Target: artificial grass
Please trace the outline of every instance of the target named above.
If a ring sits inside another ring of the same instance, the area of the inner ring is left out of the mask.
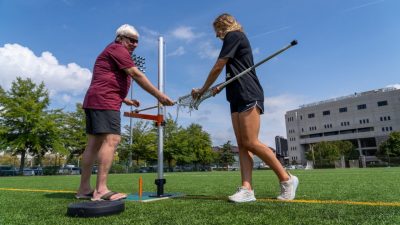
[[[126,210],[122,214],[105,217],[93,218],[72,218],[66,216],[67,204],[79,201],[74,199],[74,193],[31,192],[0,190],[0,224],[141,224],[289,224],[400,224],[400,168],[377,168],[375,169],[337,169],[315,170],[296,170],[290,171],[299,177],[300,183],[296,199],[309,200],[334,200],[343,201],[343,204],[332,204],[325,202],[321,204],[311,203],[261,201],[261,200],[277,197],[279,190],[277,179],[272,171],[254,171],[253,180],[256,196],[260,201],[243,204],[228,203],[226,196],[232,194],[240,183],[240,172],[210,172],[166,173],[165,177],[167,181],[165,192],[179,192],[187,195],[183,198],[178,198],[146,203],[130,202],[125,202]],[[0,188],[8,188],[75,191],[78,185],[80,176],[69,176],[4,177],[0,177]],[[144,191],[155,191],[154,180],[157,174],[111,174],[109,178],[109,189],[128,193],[137,192],[139,175],[143,177],[144,183]],[[345,201],[372,202],[399,202],[398,206],[360,205],[345,204]]]

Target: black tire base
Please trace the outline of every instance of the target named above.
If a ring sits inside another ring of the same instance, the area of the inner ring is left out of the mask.
[[[124,211],[125,209],[125,205],[124,201],[118,200],[120,201],[88,201],[84,202],[72,203],[68,205],[67,214],[68,216],[75,217],[95,217],[106,216],[116,214]]]

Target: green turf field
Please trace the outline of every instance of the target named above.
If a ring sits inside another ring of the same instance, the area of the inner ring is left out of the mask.
[[[300,182],[295,202],[279,202],[272,199],[278,195],[279,189],[276,178],[272,171],[254,171],[253,179],[257,202],[238,204],[227,202],[226,196],[232,194],[240,182],[240,172],[215,172],[165,173],[166,182],[165,192],[178,192],[186,194],[186,197],[145,203],[133,202],[126,202],[126,210],[121,214],[112,216],[96,218],[71,218],[66,216],[67,207],[69,203],[76,202],[73,191],[77,188],[80,176],[0,177],[0,224],[49,224],[53,225],[68,224],[183,224],[281,224],[400,224],[400,168],[378,168],[376,169],[336,169],[314,170],[292,170],[292,174],[299,176]],[[127,174],[109,175],[109,186],[112,190],[129,193],[138,192],[138,178],[142,175],[144,182],[144,191],[155,191],[154,180],[157,174],[150,173],[146,174]]]

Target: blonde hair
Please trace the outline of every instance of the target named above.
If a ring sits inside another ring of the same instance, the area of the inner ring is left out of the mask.
[[[219,32],[222,34],[218,37],[224,38],[227,33],[233,31],[238,31],[243,32],[243,28],[233,16],[227,13],[224,13],[220,15],[214,20],[213,25],[214,29],[217,33]]]

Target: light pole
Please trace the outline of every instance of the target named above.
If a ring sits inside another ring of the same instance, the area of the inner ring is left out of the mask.
[[[130,128],[129,135],[129,142],[128,167],[128,171],[130,166],[131,168],[132,166],[132,154],[131,147],[133,143],[133,126],[132,117],[130,117],[130,123],[129,130]],[[132,54],[132,59],[134,62],[136,66],[141,72],[145,73],[145,68],[146,70],[145,63],[145,58],[140,56],[135,55],[137,54]],[[133,82],[134,80],[132,78],[131,82],[130,95],[130,99],[133,99]],[[131,104],[130,109],[130,111],[133,112],[133,107]]]

